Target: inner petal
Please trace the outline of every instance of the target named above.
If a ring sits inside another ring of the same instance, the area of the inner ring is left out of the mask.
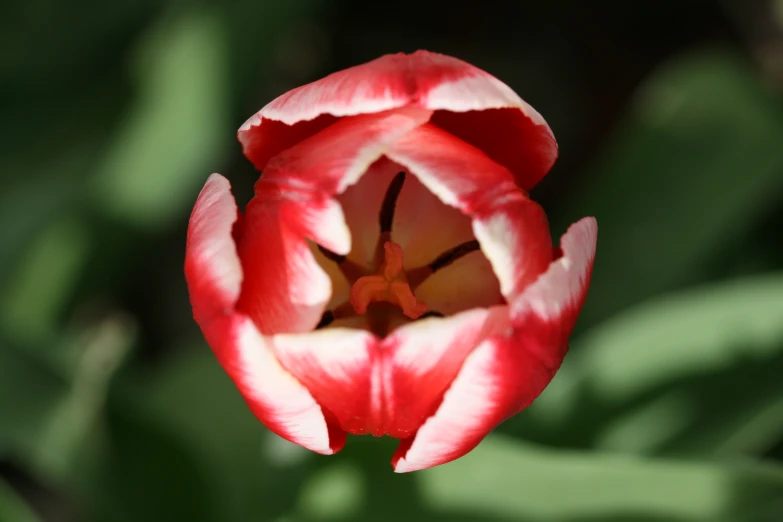
[[[352,240],[352,248],[347,258],[361,265],[370,268],[372,264],[380,234],[380,221],[379,212],[390,184],[396,175],[403,170],[397,165],[387,159],[383,158],[375,162],[360,179],[356,184],[349,187],[336,198],[342,207],[346,223],[350,231]]]
[[[455,208],[445,205],[436,195],[431,192],[413,175],[408,175],[398,197],[391,234],[392,240],[401,246],[405,254],[406,267],[414,268],[426,265],[442,253],[460,244],[474,239],[470,218]],[[397,166],[398,171],[405,171],[404,167]]]
[[[472,308],[493,306],[503,302],[499,283],[487,258],[479,251],[474,251],[437,271],[423,281],[415,290],[417,298],[426,303],[430,309],[436,310],[447,316]]]

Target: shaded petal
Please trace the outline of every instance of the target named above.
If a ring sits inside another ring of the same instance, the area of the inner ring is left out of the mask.
[[[241,295],[236,308],[251,317],[263,334],[270,335],[285,332],[306,332],[315,327],[332,295],[332,283],[328,276],[318,264],[313,255],[306,239],[318,235],[336,237],[348,234],[342,218],[330,220],[326,217],[330,211],[325,207],[330,206],[339,210],[339,205],[330,201],[312,202],[306,206],[294,203],[276,201],[266,202],[256,197],[248,206],[244,222],[244,232],[237,246],[245,274]],[[316,234],[312,229],[317,222],[321,228]],[[331,229],[327,235],[323,229]]]
[[[262,336],[250,318],[234,311],[242,280],[242,270],[233,237],[233,228],[238,216],[238,211],[227,180],[218,174],[212,174],[197,200],[189,224],[186,249],[185,274],[195,319],[222,366],[235,383],[255,415],[274,433],[314,451],[326,454],[338,451],[346,441],[344,432],[329,429],[320,408],[306,388],[281,367],[271,351],[269,340]]]
[[[550,169],[557,155],[557,146],[549,128],[541,116],[506,85],[486,72],[456,58],[419,50],[411,55],[399,54],[383,56],[370,62],[334,73],[320,80],[285,93],[267,105],[243,124],[238,133],[244,152],[257,168],[263,170],[271,157],[328,126],[338,117],[374,113],[411,106],[438,111],[436,118],[438,125],[486,151],[495,160],[511,169],[521,187],[530,188]]]
[[[473,218],[473,231],[500,282],[502,294],[509,300],[514,298],[547,267],[552,258],[552,246],[546,216],[542,209],[517,187],[508,169],[495,162],[481,151],[431,124],[425,124],[411,131],[391,147],[387,153],[389,158],[405,166],[432,192],[443,202],[459,209]]]
[[[197,322],[204,322],[228,309],[232,309],[238,299],[243,276],[240,262],[232,234],[233,227],[239,216],[237,205],[231,192],[228,180],[216,172],[210,176],[198,197],[190,218],[187,235],[185,262],[185,273],[194,315]]]
[[[365,114],[343,119],[271,159],[256,187],[257,193],[270,183],[280,186],[293,196],[313,196],[323,192],[331,196],[341,193],[349,186],[357,182],[373,163],[381,157],[387,149],[410,131],[428,121],[432,111],[411,107],[374,114]]]
[[[460,457],[475,447],[493,428],[531,403],[549,383],[559,367],[566,350],[566,344],[586,295],[594,259],[597,228],[594,218],[585,218],[570,228],[562,239],[563,256],[551,264],[550,268],[511,305],[513,330],[508,334],[488,338],[469,355],[447,392],[437,412],[424,423],[415,436],[402,442],[391,463],[397,472],[413,471],[445,463]]]
[[[482,253],[477,251],[466,255],[450,265],[429,276],[421,285],[416,288],[415,293],[418,299],[428,304],[430,308],[448,316],[467,309],[478,307],[487,307],[500,304],[503,300],[498,280],[489,261]]]
[[[275,157],[255,187],[256,195],[248,205],[238,250],[246,274],[237,308],[250,315],[265,335],[308,331],[316,326],[332,293],[330,280],[315,260],[307,243],[307,238],[338,254],[347,254],[351,249],[351,237],[341,208],[334,196],[359,179],[390,145],[411,129],[427,120],[429,113],[418,109],[405,110],[346,118]]]
[[[444,252],[464,242],[474,239],[470,218],[457,209],[446,205],[434,194],[426,188],[416,176],[408,175],[397,200],[391,234],[391,239],[402,247],[405,254],[405,268],[410,269],[426,265]],[[398,165],[397,169],[406,170]]]
[[[346,222],[351,231],[352,245],[348,258],[362,266],[371,267],[380,234],[379,213],[384,197],[394,176],[399,173],[401,168],[397,165],[385,158],[381,158],[370,167],[357,183],[349,187],[341,194],[337,196],[345,214]]]
[[[345,442],[345,433],[333,425],[328,425],[321,408],[304,385],[281,367],[272,350],[271,340],[260,333],[251,319],[240,313],[221,317],[202,326],[202,331],[224,369],[232,379],[254,414],[269,430],[286,439],[318,453],[331,454],[340,450]]]

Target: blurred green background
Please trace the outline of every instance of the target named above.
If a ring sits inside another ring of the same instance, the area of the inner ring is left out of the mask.
[[[219,3],[140,0],[20,0],[3,6],[0,21],[0,495],[0,522],[490,521],[597,522],[783,522],[783,2],[769,0],[505,1],[229,0]],[[231,178],[240,202],[248,201],[257,174],[242,155],[234,134],[241,123],[273,97],[295,86],[387,52],[419,48],[460,56],[505,80],[546,117],[560,142],[561,160],[532,195],[547,208],[555,237],[584,214],[598,216],[600,235],[593,284],[564,367],[534,406],[505,423],[470,455],[454,463],[414,474],[393,475],[389,462],[395,441],[354,437],[337,457],[317,456],[276,438],[256,422],[206,346],[191,316],[182,270],[186,223],[196,195],[211,171]]]

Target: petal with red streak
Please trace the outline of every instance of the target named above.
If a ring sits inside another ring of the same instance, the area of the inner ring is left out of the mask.
[[[384,340],[383,346],[389,355],[389,360],[386,364],[390,373],[390,388],[386,398],[387,420],[386,433],[396,438],[407,438],[414,434],[426,419],[433,414],[441,401],[444,393],[458,373],[466,357],[487,337],[505,331],[509,326],[507,306],[497,306],[490,308],[473,309],[446,318],[428,319],[413,322],[394,331],[391,336]]]
[[[282,365],[307,387],[321,406],[333,415],[343,430],[355,434],[373,433],[380,426],[382,376],[378,372],[381,368],[377,360],[380,354],[377,349],[378,339],[368,331],[343,328],[329,328],[305,334],[275,336],[274,341],[275,354]]]
[[[239,295],[243,277],[242,268],[237,254],[232,232],[233,227],[239,216],[238,208],[231,192],[228,180],[216,172],[210,176],[198,197],[190,218],[187,235],[185,263],[185,274],[195,319],[198,323],[210,320],[213,316],[222,314],[224,310],[233,308]]]
[[[273,158],[263,176],[256,184],[256,195],[248,206],[238,247],[245,273],[238,308],[249,315],[265,335],[310,331],[316,326],[332,293],[330,280],[315,260],[307,243],[308,238],[338,254],[347,254],[351,249],[351,237],[341,208],[334,196],[359,179],[387,148],[404,134],[427,120],[429,112],[418,109],[403,109],[397,111],[346,118]]]
[[[406,167],[432,192],[443,202],[459,209],[473,218],[473,231],[500,282],[502,294],[510,300],[546,269],[552,258],[552,245],[545,213],[516,186],[508,169],[498,164],[481,151],[431,124],[425,124],[411,131],[389,149],[386,156]]]
[[[307,389],[280,366],[273,354],[268,339],[263,337],[249,318],[235,311],[234,307],[242,282],[242,271],[232,235],[232,228],[238,216],[238,211],[227,180],[218,174],[213,174],[208,180],[197,201],[190,220],[187,239],[185,273],[195,318],[209,344],[222,366],[238,387],[254,414],[272,431],[284,438],[314,451],[326,454],[338,451],[344,443],[346,434],[328,427],[321,409]]]
[[[549,383],[559,367],[566,350],[566,341],[573,328],[587,292],[595,253],[597,227],[594,218],[584,218],[569,229],[562,239],[563,256],[552,263],[549,269],[511,304],[513,331],[509,334],[490,337],[469,355],[444,397],[436,413],[425,422],[414,437],[402,441],[391,463],[397,472],[413,471],[442,464],[463,456],[472,449],[496,426],[531,403]]]
[[[334,73],[320,80],[285,93],[267,105],[242,125],[238,133],[244,152],[257,168],[263,170],[271,157],[328,126],[340,117],[380,112],[410,106],[415,106],[437,111],[434,121],[441,127],[484,150],[495,160],[511,170],[520,186],[527,189],[536,184],[550,169],[557,156],[557,147],[551,131],[541,116],[506,85],[488,73],[459,59],[435,53],[419,51],[410,55],[400,54],[386,55],[370,62]]]
[[[275,353],[283,366],[309,389],[320,405],[338,420],[341,428],[349,433],[407,437],[414,433],[425,419],[433,413],[449,384],[457,373],[465,358],[482,340],[508,326],[508,307],[496,307],[492,309],[477,309],[444,319],[427,319],[402,326],[382,340],[367,331],[341,328],[332,328],[301,335],[279,335],[274,338]]]

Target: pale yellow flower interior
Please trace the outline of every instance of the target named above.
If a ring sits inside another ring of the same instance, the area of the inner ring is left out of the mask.
[[[471,308],[492,306],[503,302],[498,281],[489,262],[481,251],[473,233],[470,217],[445,204],[404,167],[382,158],[372,165],[356,184],[349,187],[337,198],[342,207],[352,240],[352,247],[348,256],[339,256],[311,243],[311,248],[317,261],[332,280],[332,296],[319,327],[345,327],[366,329],[383,336],[412,320],[448,316]],[[406,283],[419,303],[427,306],[416,313],[410,307],[406,316],[395,297],[387,298],[381,289],[372,295],[380,300],[370,302],[363,314],[357,311],[357,301],[368,301],[359,288],[354,288],[354,304],[350,301],[352,288],[368,282],[367,277],[374,277],[370,282],[379,288],[389,254],[388,242],[401,249],[403,269],[391,278]]]

